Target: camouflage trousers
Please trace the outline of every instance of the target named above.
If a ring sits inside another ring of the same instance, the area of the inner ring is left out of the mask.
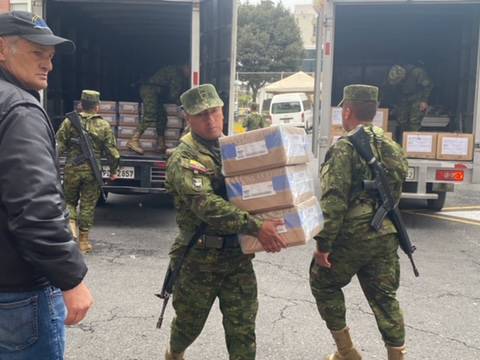
[[[421,101],[415,100],[413,101],[407,100],[401,102],[394,108],[397,120],[397,121],[402,132],[405,131],[419,131],[421,127],[421,123],[426,113],[420,110],[420,105]]]
[[[162,103],[159,99],[160,93],[160,88],[153,85],[145,84],[140,87],[140,96],[143,102],[144,112],[143,117],[143,121],[139,125],[138,129],[141,134],[149,127],[156,127],[158,136],[163,136],[165,131],[167,119],[167,115]]]
[[[183,266],[173,294],[173,305],[176,314],[171,325],[170,350],[176,353],[180,353],[186,350],[201,333],[215,299],[219,299],[220,310],[223,316],[223,324],[229,356],[229,360],[254,360],[256,352],[255,321],[258,307],[256,279],[251,259],[253,257],[242,254],[239,248],[222,250],[193,248],[189,254]],[[182,247],[171,254],[173,264],[177,256],[186,248]]]
[[[96,205],[100,195],[100,189],[91,170],[89,170],[82,165],[78,167],[72,166],[66,166],[64,174],[64,188],[66,203],[70,214],[70,218],[77,221],[80,230],[87,231],[93,226]],[[79,212],[76,211],[79,204]]]
[[[378,327],[386,344],[395,347],[404,345],[405,337],[405,331],[402,312],[396,299],[396,292],[399,286],[400,267],[397,253],[398,245],[397,234],[370,239],[357,239],[345,240],[335,245],[330,256],[332,267],[329,269],[321,267],[313,260],[310,269],[310,282],[311,290],[315,298],[320,315],[330,330],[340,330],[346,327],[346,309],[344,296],[342,288],[349,284],[353,276],[357,276],[363,291],[375,316]]]

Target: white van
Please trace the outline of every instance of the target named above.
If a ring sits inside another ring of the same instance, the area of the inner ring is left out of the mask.
[[[305,130],[310,130],[313,126],[313,112],[312,103],[305,93],[288,93],[286,94],[282,94],[274,95],[271,101],[269,114],[270,114],[271,125],[288,125],[305,128]]]

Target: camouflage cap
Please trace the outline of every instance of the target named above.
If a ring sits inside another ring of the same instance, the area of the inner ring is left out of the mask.
[[[344,92],[343,98],[339,106],[345,101],[366,102],[378,102],[378,97],[379,91],[378,87],[369,85],[355,84],[344,87],[343,94]]]
[[[100,102],[100,94],[98,91],[90,90],[83,90],[81,94],[81,100],[83,100],[93,102]]]
[[[389,71],[387,80],[391,85],[397,84],[405,78],[406,74],[406,69],[403,67],[399,65],[393,65]]]
[[[183,93],[180,97],[181,104],[186,113],[190,115],[196,115],[206,110],[218,107],[223,107],[224,105],[215,88],[212,84],[204,84],[194,88],[192,88]]]

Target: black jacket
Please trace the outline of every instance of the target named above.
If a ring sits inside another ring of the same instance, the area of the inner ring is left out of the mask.
[[[68,226],[68,214],[65,209],[65,204],[57,167],[57,159],[55,147],[55,135],[48,117],[39,102],[38,93],[25,91],[8,73],[0,70],[0,292],[16,292],[29,291],[51,285],[67,291],[81,282],[87,271],[82,255],[73,239]]]

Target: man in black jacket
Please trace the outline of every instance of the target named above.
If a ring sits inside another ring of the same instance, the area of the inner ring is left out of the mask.
[[[75,324],[82,320],[93,303],[93,298],[83,282],[87,269],[81,254],[69,231],[68,219],[58,174],[54,132],[47,115],[40,104],[38,91],[47,88],[48,74],[52,69],[52,61],[55,51],[74,51],[74,45],[71,41],[55,36],[42,19],[30,13],[17,11],[0,15],[0,360],[22,359],[57,360],[63,359],[65,340],[65,325]]]

